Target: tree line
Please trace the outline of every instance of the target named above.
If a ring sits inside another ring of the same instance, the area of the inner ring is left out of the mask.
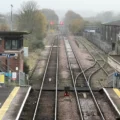
[[[50,28],[51,29],[57,30],[56,27],[59,23],[59,21],[60,21],[58,16],[55,12],[54,10],[48,9],[40,9],[40,8],[37,2],[33,1],[27,1],[22,4],[19,11],[18,12],[13,14],[13,29],[17,31],[26,31],[30,33],[25,39],[29,39],[27,40],[25,40],[25,46],[29,46],[30,50],[34,50],[37,48],[44,48],[43,40],[47,34]],[[88,21],[90,20],[85,19],[80,15],[71,10],[70,10],[65,14],[64,21],[64,26],[69,29],[70,32],[75,35],[80,34],[84,29],[85,25],[91,24],[100,25],[100,22],[96,22],[92,23],[94,21],[90,22]],[[11,22],[10,21],[11,17],[10,14],[5,15],[1,14],[0,15],[0,30],[4,31],[6,30],[10,30],[10,26],[9,28]],[[106,19],[110,19],[113,15],[111,12],[107,12],[103,14],[99,14],[96,16],[98,19],[102,18]],[[52,28],[50,24],[52,20],[53,23]],[[104,14],[104,18],[103,16]]]
[[[84,28],[85,24],[85,23],[84,19],[78,14],[70,10],[65,14],[65,16],[64,21],[65,25],[69,28],[70,32],[75,35],[78,34],[80,34],[80,31],[81,33]]]
[[[17,13],[13,14],[13,30],[16,31],[25,31],[31,33],[24,39],[28,39],[29,40],[25,40],[25,46],[29,46],[29,47],[31,51],[36,49],[37,48],[44,48],[43,39],[46,35],[48,31],[48,25],[50,21],[56,21],[54,22],[58,23],[59,19],[55,12],[53,10],[49,9],[40,9],[38,3],[34,1],[26,1],[28,2],[23,2],[20,9]],[[11,22],[10,20],[11,18],[10,14],[8,15],[4,15],[0,14],[0,30],[2,31],[6,31],[10,30],[10,26]]]

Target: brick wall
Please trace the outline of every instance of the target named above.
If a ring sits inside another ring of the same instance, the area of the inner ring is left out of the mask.
[[[0,46],[0,52],[4,52],[4,40],[2,40]]]
[[[23,71],[23,60],[21,56],[22,56],[22,53],[19,53],[17,58],[13,56],[13,57],[8,58],[9,60],[9,69],[14,72]],[[6,72],[7,70],[7,57],[1,56],[0,55],[0,60],[2,65],[5,69]],[[18,70],[16,70],[16,67],[18,67]]]
[[[9,64],[10,62],[9,66],[11,71],[16,72],[21,71],[22,73],[23,69],[23,50],[20,54],[19,49],[17,52],[18,56],[16,60],[16,56],[15,58],[14,56],[9,58]],[[7,69],[7,57],[5,56],[0,56],[0,64],[2,67],[4,72],[5,71],[6,73]],[[0,45],[0,53],[4,53],[5,52],[7,55],[7,52],[4,51],[4,43],[5,44],[4,40],[1,40]],[[11,51],[12,52],[8,51],[8,54],[13,53],[13,54],[17,53],[11,50]],[[16,70],[16,67],[18,67],[18,70]]]

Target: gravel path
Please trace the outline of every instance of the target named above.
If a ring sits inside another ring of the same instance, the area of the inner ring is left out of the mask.
[[[79,120],[79,115],[77,107],[76,98],[75,100],[74,92],[69,94],[71,95],[70,96],[66,96],[65,98],[64,93],[65,92],[59,92],[58,95],[58,120]],[[72,86],[72,81],[70,76],[70,72],[68,66],[67,56],[66,55],[64,41],[62,37],[61,37],[59,41],[59,47],[60,45],[59,52],[59,59],[60,57],[59,61],[60,59],[59,64],[59,85],[60,87],[71,86],[72,88],[73,84]]]
[[[58,103],[58,120],[79,120],[79,116],[78,112],[76,108],[77,108],[76,103],[76,102],[75,98],[74,93],[70,93],[70,96],[68,96],[64,97],[64,92],[60,92],[58,95],[58,99],[59,97],[58,101],[59,105]]]
[[[69,38],[73,48],[75,51],[79,59],[79,60],[82,64],[83,69],[85,69],[93,65],[94,63],[93,59],[86,50],[83,46],[78,46],[80,47],[77,46],[74,40],[74,38],[75,37],[71,36]]]
[[[64,42],[63,38],[60,38],[59,43],[60,48],[59,49],[59,86],[65,87],[66,86],[72,86],[72,83],[70,75],[70,71],[69,71],[67,58],[65,50]]]

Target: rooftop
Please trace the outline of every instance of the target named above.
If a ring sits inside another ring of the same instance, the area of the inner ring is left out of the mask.
[[[116,20],[118,21],[107,22],[109,23],[103,23],[103,25],[116,26],[120,26],[120,20]]]
[[[14,31],[0,31],[0,36],[4,36],[2,37],[9,36],[19,36],[29,34],[28,32],[24,32]]]

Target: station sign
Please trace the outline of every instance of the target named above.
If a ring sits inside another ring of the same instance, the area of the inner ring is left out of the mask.
[[[9,58],[11,56],[15,56],[14,52],[13,54],[1,53],[0,52],[0,56],[5,56]]]
[[[6,72],[5,75],[7,77],[12,77],[12,73],[10,73]]]

